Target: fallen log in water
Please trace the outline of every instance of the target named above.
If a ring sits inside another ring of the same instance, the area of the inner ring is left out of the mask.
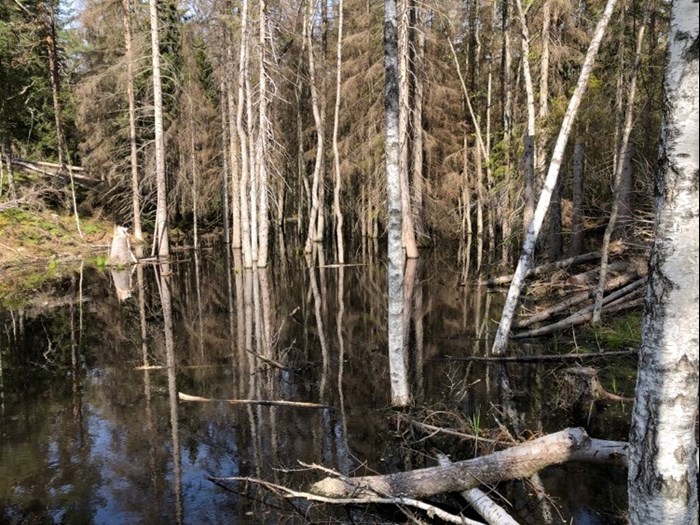
[[[575,313],[555,323],[531,330],[511,335],[511,339],[519,339],[537,337],[582,324],[591,320],[593,315],[593,305],[589,305]],[[639,306],[643,304],[643,297],[636,297],[638,290],[644,283],[644,279],[641,279],[611,294],[604,299],[603,312],[612,313],[621,311]]]
[[[332,408],[329,406],[311,402],[307,402],[280,400],[267,400],[245,399],[222,399],[208,398],[190,395],[178,391],[178,398],[180,401],[191,402],[214,403],[225,403],[233,405],[251,405],[274,406],[280,406],[302,408],[310,408],[319,409]]]
[[[533,324],[545,321],[551,317],[566,310],[571,307],[579,304],[595,297],[596,291],[595,287],[591,289],[578,293],[561,302],[549,307],[542,311],[519,320],[514,325],[515,328],[524,328]],[[609,281],[604,288],[604,293],[606,293],[629,284],[633,281],[646,276],[646,271],[641,272],[635,271],[619,276]]]
[[[527,478],[545,467],[571,460],[576,452],[592,446],[592,440],[582,428],[571,428],[511,447],[512,448],[469,460],[461,461],[446,465],[384,475],[361,476],[353,478],[343,477],[328,477],[312,485],[310,492],[322,496],[334,498],[350,498],[382,496],[399,496],[413,498],[423,498],[447,492],[459,492],[473,488],[483,484],[489,484],[512,479]]]
[[[602,255],[597,251],[584,254],[554,262],[541,265],[531,269],[526,273],[526,277],[533,277],[552,270],[564,268],[588,262],[599,260]],[[497,277],[493,277],[486,280],[485,283],[487,286],[492,287],[507,284],[512,281],[512,274]]]
[[[460,492],[460,494],[471,506],[478,514],[484,518],[489,525],[519,525],[502,507],[498,505],[485,493],[478,488],[474,488]],[[452,464],[446,455],[438,454],[438,461],[441,466],[446,466]]]

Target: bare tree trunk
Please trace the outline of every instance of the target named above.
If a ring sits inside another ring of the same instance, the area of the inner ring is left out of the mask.
[[[227,133],[229,129],[227,119],[228,112],[226,79],[220,81],[220,107],[222,142],[221,195],[222,193],[222,216],[224,235],[224,242],[227,246],[231,244],[229,201],[229,196],[228,187],[230,175],[229,160],[230,156],[229,154],[230,140]],[[196,194],[193,186],[192,200],[193,198],[193,213],[196,220],[196,213],[194,213]],[[194,176],[194,145],[192,148],[193,171]],[[195,239],[195,248],[197,243]]]
[[[547,118],[549,111],[548,99],[549,95],[549,64],[550,54],[549,47],[551,16],[551,0],[545,0],[542,9],[542,15],[543,21],[541,38],[542,44],[540,63],[539,100],[538,117],[541,123],[540,133],[538,135],[536,171],[538,175],[538,179],[543,177],[546,160],[545,147],[546,142],[545,138],[543,121]]]
[[[129,121],[129,133],[131,176],[133,227],[134,239],[138,242],[143,242],[143,236],[141,222],[140,195],[139,183],[138,162],[136,126],[136,115],[134,90],[133,53],[133,37],[131,21],[131,0],[123,0],[123,7],[124,11],[123,18],[124,28],[125,50],[127,62],[127,90]]]
[[[338,146],[338,139],[339,117],[341,101],[342,67],[342,49],[343,27],[343,0],[338,0],[338,29],[336,63],[336,85],[334,115],[332,143],[334,163],[335,179],[333,196],[334,216],[335,214],[337,262],[343,265],[345,261],[344,252],[343,225],[343,216],[340,203],[340,196],[342,184],[340,166],[340,156]]]
[[[633,142],[628,142],[627,147],[628,151],[624,155],[625,162],[622,168],[618,203],[618,216],[613,233],[613,238],[619,238],[630,232],[633,222],[632,196],[634,183],[635,166],[633,160],[635,149]]]
[[[561,256],[562,248],[562,242],[561,238],[562,234],[561,229],[562,224],[560,191],[561,183],[561,178],[555,186],[552,196],[550,211],[548,254],[548,259],[551,261],[555,261]]]
[[[267,20],[265,0],[259,0],[259,44],[260,48],[259,87],[259,106],[258,153],[257,167],[259,176],[259,206],[257,219],[258,223],[258,258],[257,263],[258,267],[266,267],[268,263],[269,227],[269,212],[268,197],[269,193],[268,170],[268,144],[270,129],[267,108],[268,103],[267,80],[266,51]]]
[[[244,109],[247,105],[246,88],[245,82],[248,75],[248,66],[249,62],[248,53],[248,19],[249,11],[248,0],[242,0],[241,11],[241,34],[239,54],[238,101],[236,121],[241,157],[240,196],[241,230],[241,238],[243,261],[243,267],[252,268],[251,228],[251,216],[249,210],[249,195],[250,159],[251,153],[247,130],[244,120]]]
[[[398,0],[398,43],[399,89],[400,102],[399,107],[399,138],[400,142],[399,171],[401,186],[402,218],[402,239],[407,258],[417,258],[418,254],[413,223],[411,201],[410,197],[411,193],[408,180],[410,141],[409,124],[411,107],[410,100],[410,85],[409,76],[412,72],[409,57],[409,27],[410,9],[409,0]]]
[[[535,191],[535,162],[536,154],[535,149],[536,131],[534,91],[529,60],[530,49],[529,44],[529,32],[526,19],[521,0],[515,0],[521,28],[521,40],[523,75],[525,85],[527,105],[527,129],[524,144],[523,162],[524,166],[524,192],[523,231],[527,232],[534,213]]]
[[[698,451],[696,437],[698,410],[698,323],[699,227],[698,164],[699,101],[698,50],[699,16],[698,2],[691,0],[677,0],[672,5],[668,57],[664,87],[666,105],[661,139],[660,160],[656,183],[655,238],[650,257],[650,269],[631,429],[628,483],[630,524],[635,525],[653,523],[672,523],[682,525],[698,525]]]
[[[643,19],[638,32],[636,44],[634,63],[630,81],[627,104],[626,106],[624,126],[620,144],[618,161],[615,167],[613,201],[610,218],[604,234],[601,252],[602,252],[599,276],[599,280],[592,320],[593,325],[599,324],[601,312],[603,291],[606,279],[608,259],[608,250],[617,219],[620,200],[620,192],[623,172],[627,163],[627,157],[630,151],[628,147],[633,125],[634,107],[636,88],[637,74],[640,68],[644,34],[648,19],[649,5],[647,0]]]
[[[413,5],[414,20],[415,48],[413,73],[414,91],[412,114],[413,139],[412,144],[412,204],[414,224],[414,230],[420,234],[425,232],[423,221],[423,170],[424,166],[423,149],[423,114],[424,80],[425,34],[421,15],[422,7]]]
[[[410,402],[405,370],[406,363],[399,359],[392,359],[392,356],[403,356],[403,276],[404,256],[402,248],[402,214],[400,168],[400,144],[399,125],[400,101],[398,63],[398,36],[396,0],[385,0],[383,41],[384,45],[385,82],[384,101],[386,124],[385,152],[387,193],[388,263],[388,348],[390,359],[390,376],[392,387],[392,405],[405,406]]]
[[[572,201],[571,235],[568,253],[569,257],[579,255],[583,250],[583,190],[584,168],[584,146],[581,137],[577,137],[574,148],[573,157]]]
[[[158,11],[157,0],[149,0],[150,10],[151,42],[153,78],[154,115],[155,127],[155,156],[157,199],[155,226],[154,251],[157,249],[158,256],[164,258],[169,257],[169,243],[167,197],[165,154],[165,145],[163,125],[163,113],[159,34],[158,21]]]
[[[325,152],[325,115],[322,114],[317,79],[313,43],[313,34],[314,18],[316,13],[315,2],[311,0],[309,5],[304,26],[304,37],[308,45],[310,86],[312,102],[312,109],[316,130],[317,141],[316,146],[316,155],[312,180],[311,197],[312,202],[307,237],[304,252],[312,253],[313,244],[322,238],[322,233],[318,232],[320,223],[319,219],[320,209],[323,204],[321,200],[320,187],[323,183],[323,168]]]
[[[533,219],[524,242],[519,262],[504,305],[501,318],[492,349],[493,354],[499,355],[504,353],[511,326],[527,271],[531,265],[535,246],[553,191],[558,179],[561,164],[570,132],[582,98],[586,90],[588,81],[603,37],[617,0],[608,0],[603,14],[597,25],[583,65],[577,85],[569,103],[552,156],[548,172]]]
[[[228,140],[229,168],[231,183],[231,217],[232,225],[231,244],[234,249],[240,249],[242,245],[241,186],[241,172],[238,160],[239,150],[239,136],[237,128],[237,110],[234,97],[232,71],[234,67],[233,36],[229,28],[225,26],[226,40],[226,63],[224,74],[225,101],[227,118],[221,118],[227,121],[227,132]]]

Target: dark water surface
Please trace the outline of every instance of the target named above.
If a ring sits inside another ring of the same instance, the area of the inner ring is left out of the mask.
[[[425,441],[387,409],[390,399],[386,327],[386,270],[380,263],[322,268],[295,257],[266,270],[245,271],[221,250],[179,253],[168,267],[142,265],[131,271],[113,272],[91,268],[70,270],[23,305],[0,311],[0,523],[191,524],[304,522],[303,514],[275,499],[281,510],[258,500],[267,496],[244,482],[227,484],[235,493],[214,484],[207,476],[262,478],[302,490],[323,474],[307,470],[302,464],[317,463],[344,473],[386,472],[435,463],[405,445]],[[409,381],[416,407],[440,407],[479,422],[485,429],[497,427],[493,414],[514,418],[521,431],[548,432],[583,425],[594,438],[625,440],[629,406],[611,406],[581,411],[561,408],[555,400],[558,371],[570,364],[483,363],[449,358],[486,355],[503,298],[475,284],[460,285],[460,273],[452,258],[432,254],[408,270],[405,315]],[[549,469],[541,476],[548,494],[554,499],[554,523],[613,523],[615,514],[624,512],[626,471],[572,465]],[[225,400],[294,401],[315,406],[286,406],[229,402]],[[631,395],[631,388],[609,368],[600,373]],[[519,347],[518,352],[552,351],[545,347]],[[474,444],[465,443],[461,459],[470,457]]]

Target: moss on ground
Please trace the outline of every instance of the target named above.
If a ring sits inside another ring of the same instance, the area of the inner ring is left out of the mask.
[[[44,283],[56,278],[58,273],[70,262],[104,256],[109,246],[112,224],[100,219],[92,218],[81,218],[82,239],[78,231],[74,216],[70,214],[60,215],[53,211],[19,207],[0,210],[0,306],[7,307],[20,305],[26,297],[40,290]]]

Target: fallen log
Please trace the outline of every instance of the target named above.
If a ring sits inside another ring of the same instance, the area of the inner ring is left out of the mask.
[[[541,265],[531,269],[526,274],[526,278],[536,276],[552,270],[564,268],[588,262],[599,260],[601,256],[600,252],[596,251],[553,262]],[[485,283],[487,286],[492,287],[507,284],[512,281],[512,274],[497,277],[493,277],[486,280]]]
[[[457,357],[449,356],[442,358],[437,358],[452,361],[466,361],[489,362],[530,362],[553,361],[580,360],[585,358],[596,359],[634,355],[639,352],[635,349],[611,351],[606,352],[584,353],[579,352],[563,354],[529,355],[503,356],[463,356]]]
[[[343,498],[332,498],[306,492],[296,491],[283,486],[260,479],[247,477],[216,477],[208,476],[209,480],[227,489],[225,483],[240,482],[257,484],[287,498],[294,498],[323,503],[343,505],[387,504],[415,508],[423,511],[431,517],[436,517],[447,523],[458,525],[483,525],[483,524],[460,515],[451,514],[434,505],[408,497],[389,497],[367,496]]]
[[[520,339],[537,337],[555,332],[563,329],[567,329],[591,321],[593,314],[593,305],[584,309],[558,322],[525,332],[510,335],[511,339]],[[613,313],[643,305],[644,300],[642,296],[633,299],[625,298],[621,298],[603,307],[603,312],[608,313]],[[636,295],[633,291],[630,296]]]
[[[544,321],[557,314],[564,311],[569,308],[590,299],[594,298],[596,292],[595,287],[591,289],[578,293],[561,302],[542,311],[519,320],[514,325],[515,328],[524,328],[533,324]],[[636,271],[619,276],[609,281],[604,288],[604,293],[611,291],[626,285],[639,278],[646,276],[646,270],[642,273]]]
[[[311,402],[305,402],[281,400],[267,400],[245,399],[220,399],[208,398],[190,395],[178,391],[178,399],[181,401],[190,402],[213,403],[226,403],[232,405],[251,405],[274,406],[280,406],[302,408],[310,408],[319,409],[332,408],[329,406]]]
[[[472,507],[480,516],[484,518],[489,525],[519,525],[502,507],[498,505],[486,494],[478,488],[474,488],[460,492],[460,494]],[[451,461],[443,454],[438,454],[438,463],[442,466],[450,465]]]
[[[567,285],[584,286],[597,282],[600,269],[598,266],[587,271],[573,275],[566,280]],[[608,270],[611,272],[619,272],[628,268],[628,263],[624,261],[616,261],[608,264]]]
[[[489,484],[512,479],[526,478],[548,466],[565,462],[571,458],[574,452],[591,446],[591,440],[583,428],[571,428],[517,445],[511,448],[473,459],[453,463],[446,466],[439,466],[398,473],[347,478],[327,477],[312,485],[310,492],[327,497],[342,498],[366,496],[400,496],[412,498],[422,498],[448,492],[459,492],[473,488],[483,484]]]

